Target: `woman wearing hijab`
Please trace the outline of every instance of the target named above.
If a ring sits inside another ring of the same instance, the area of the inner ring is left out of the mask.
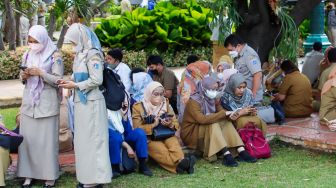
[[[321,92],[321,104],[319,114],[321,123],[327,125],[332,131],[336,131],[336,102],[335,104],[336,98],[336,67],[334,67],[330,73],[329,78],[324,85]]]
[[[217,155],[224,155],[223,165],[231,167],[239,166],[238,164],[234,159],[231,153],[233,151],[238,151],[240,159],[247,162],[256,162],[256,159],[250,156],[244,149],[244,144],[233,125],[228,119],[226,110],[222,109],[220,105],[216,105],[216,101],[218,85],[216,81],[211,77],[207,77],[198,83],[196,93],[192,95],[186,106],[181,131],[181,137],[186,146],[191,149],[201,151],[204,158],[210,161],[217,160]]]
[[[192,94],[196,91],[196,87],[197,83],[205,77],[205,76],[210,74],[211,70],[211,65],[209,62],[205,61],[196,61],[196,62],[189,64],[186,69],[182,75],[181,81],[178,86],[178,103],[179,115],[178,117],[179,123],[183,123],[182,122],[185,106],[189,99]]]
[[[151,77],[148,73],[144,72],[140,72],[134,73],[131,72],[132,76],[131,94],[132,98],[135,102],[139,102],[139,101],[143,100],[144,95],[144,91],[148,84],[152,82],[153,81]]]
[[[97,37],[89,28],[79,23],[76,23],[71,25],[66,34],[65,38],[74,44],[75,57],[73,67],[73,80],[67,81],[61,80],[59,86],[68,89],[74,89],[74,145],[76,165],[76,173],[79,183],[78,187],[100,187],[104,184],[111,182],[112,172],[109,158],[108,137],[108,126],[106,104],[103,96],[99,88],[103,80],[103,56],[101,52],[101,47]]]
[[[146,88],[144,92],[144,98],[141,102],[137,103],[133,106],[133,124],[135,128],[142,128],[146,132],[148,141],[148,150],[149,156],[155,160],[161,166],[165,169],[173,173],[179,173],[187,172],[190,174],[194,172],[194,165],[197,159],[193,156],[185,157],[181,147],[176,136],[172,136],[163,140],[159,141],[151,139],[152,132],[154,128],[160,124],[171,129],[176,131],[179,127],[178,123],[173,110],[168,101],[164,96],[164,89],[162,85],[158,82],[152,81]]]
[[[19,74],[25,85],[21,109],[20,130],[20,134],[25,137],[19,148],[18,155],[18,169],[17,176],[26,178],[22,187],[31,187],[32,179],[37,179],[46,180],[44,187],[53,187],[57,178],[59,177],[58,146],[59,121],[61,94],[57,86],[57,80],[62,79],[64,66],[60,55],[57,51],[57,49],[49,37],[46,29],[40,25],[34,25],[29,31],[29,35],[28,39],[29,45],[29,50],[23,56],[22,66],[24,70]]]
[[[257,116],[257,110],[253,106],[253,98],[252,91],[247,88],[247,84],[244,76],[240,73],[236,73],[231,76],[225,89],[222,97],[221,98],[221,104],[223,108],[229,111],[236,111],[237,115],[234,123],[237,129],[243,128],[248,122],[253,122],[258,128],[262,130],[265,135],[266,133],[266,123]]]

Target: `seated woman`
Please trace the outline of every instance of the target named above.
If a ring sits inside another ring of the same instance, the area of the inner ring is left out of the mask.
[[[238,164],[229,150],[234,151],[238,150],[239,158],[244,161],[253,163],[257,161],[256,158],[251,157],[244,149],[244,144],[233,125],[228,119],[226,114],[226,110],[222,109],[220,105],[216,105],[216,100],[218,85],[215,79],[211,77],[207,77],[198,83],[196,93],[192,95],[186,106],[181,131],[181,137],[183,141],[188,148],[202,152],[205,159],[211,160],[217,160],[217,154],[223,153],[224,157],[223,161],[223,165],[231,167],[239,166]]]
[[[278,101],[283,102],[283,105],[286,117],[308,117],[313,112],[312,105],[312,90],[311,85],[309,79],[305,75],[301,74],[295,64],[288,60],[284,60],[280,66],[285,74],[283,81],[280,85],[278,89],[279,93],[275,94],[273,101]]]
[[[194,166],[196,162],[196,158],[193,156],[185,157],[181,147],[176,136],[172,136],[164,140],[160,141],[155,140],[151,139],[152,132],[154,128],[160,124],[171,129],[176,131],[179,127],[178,123],[173,110],[169,104],[168,100],[164,98],[164,89],[162,85],[158,82],[152,81],[145,89],[144,94],[144,98],[141,102],[137,103],[133,106],[133,124],[135,128],[142,128],[146,132],[148,141],[148,150],[149,156],[155,160],[161,166],[165,169],[173,173],[182,173],[185,171],[190,174],[194,172]],[[172,118],[168,118],[160,119],[164,114]],[[148,117],[153,117],[153,121],[149,122]]]
[[[130,75],[131,83],[131,98],[133,102],[131,102],[131,106],[132,104],[140,101],[143,99],[144,91],[144,90],[149,83],[153,81],[151,77],[148,73],[146,73],[144,69],[140,68],[133,68]]]
[[[5,187],[5,177],[8,166],[9,168],[10,163],[10,159],[9,150],[5,148],[0,146],[0,187]]]
[[[336,67],[334,67],[330,73],[329,78],[324,85],[321,92],[321,104],[319,114],[321,123],[324,124],[328,125],[331,130],[334,131],[336,130],[336,101]]]
[[[125,158],[121,159],[121,154],[122,149],[125,149],[128,155],[128,157],[134,159],[136,153],[139,163],[139,172],[147,176],[152,176],[151,170],[147,167],[146,162],[147,157],[148,159],[148,150],[146,134],[142,129],[138,128],[133,129],[130,123],[127,119],[127,113],[128,105],[126,101],[120,111],[114,111],[108,110],[109,138],[109,151],[113,174],[113,178],[118,178],[121,174],[120,165]],[[124,167],[123,172],[125,174],[133,172],[136,169],[125,169]],[[136,152],[134,152],[133,147]],[[122,157],[127,157],[126,155]]]
[[[261,119],[257,115],[257,111],[255,107],[253,107],[253,95],[251,90],[247,88],[247,84],[245,78],[242,74],[238,73],[231,76],[225,89],[224,94],[221,98],[221,104],[223,108],[229,111],[235,111],[239,109],[238,113],[234,122],[237,129],[243,128],[248,122],[253,122],[260,129],[261,129],[265,136],[266,133],[266,123]]]
[[[179,123],[183,123],[182,122],[185,106],[188,101],[190,97],[196,90],[196,86],[198,82],[202,80],[205,76],[210,74],[211,72],[211,65],[209,62],[205,61],[196,61],[196,62],[189,64],[186,69],[183,73],[181,79],[181,81],[178,86],[178,113],[179,111],[178,117]]]

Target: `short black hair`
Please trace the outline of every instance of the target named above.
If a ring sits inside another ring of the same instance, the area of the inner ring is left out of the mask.
[[[157,65],[159,64],[164,65],[163,61],[161,57],[157,55],[150,55],[147,60],[147,66],[153,65],[151,64]]]
[[[332,63],[336,63],[336,48],[333,48],[329,50],[328,55],[328,60]]]
[[[144,69],[140,67],[135,67],[137,68],[134,68],[131,70],[130,77],[132,84],[133,82],[133,74],[141,72],[145,72],[145,69]]]
[[[322,43],[318,41],[316,42],[314,42],[313,47],[313,48],[315,51],[319,51],[322,50]]]
[[[225,39],[224,43],[224,47],[229,47],[227,46],[231,45],[235,47],[239,44],[245,44],[245,42],[239,35],[235,34],[231,34]]]
[[[197,55],[191,54],[193,55],[189,55],[187,58],[187,65],[188,65],[195,62],[199,60],[199,57]]]
[[[286,73],[284,74],[288,74],[291,73],[295,71],[299,71],[299,69],[297,67],[292,61],[288,60],[285,60],[281,63],[280,68]]]
[[[121,49],[117,48],[113,49],[110,49],[112,50],[108,51],[107,55],[109,55],[115,59],[116,59],[120,62],[121,62],[123,58],[123,54]]]

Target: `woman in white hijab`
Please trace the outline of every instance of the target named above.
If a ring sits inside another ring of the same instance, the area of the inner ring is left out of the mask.
[[[57,51],[57,49],[49,37],[47,31],[43,26],[35,25],[29,31],[29,35],[28,39],[29,49],[23,56],[23,61],[21,65],[22,69],[20,76],[25,85],[21,109],[20,132],[25,138],[19,148],[18,155],[18,169],[17,176],[26,178],[22,187],[31,187],[32,179],[37,179],[46,180],[44,187],[53,187],[56,180],[59,176],[58,149],[59,118],[61,94],[57,86],[57,80],[62,79],[64,66],[60,55]]]
[[[76,166],[76,173],[79,183],[78,187],[100,187],[104,184],[111,182],[112,172],[109,156],[108,139],[108,124],[106,106],[104,98],[99,88],[103,80],[103,56],[101,52],[101,47],[97,37],[89,28],[79,23],[75,23],[70,26],[65,37],[67,39],[73,43],[76,54],[73,66],[73,81],[60,80],[60,87],[74,89],[74,143]]]

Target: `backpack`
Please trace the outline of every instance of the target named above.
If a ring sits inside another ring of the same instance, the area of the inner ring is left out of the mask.
[[[103,92],[103,96],[104,96],[107,108],[108,109],[114,111],[120,110],[127,94],[125,90],[125,87],[122,82],[119,75],[106,65],[104,65],[103,76],[103,82],[101,88]]]
[[[239,129],[238,132],[242,140],[245,145],[245,150],[252,156],[259,159],[262,158],[267,158],[271,157],[271,151],[270,147],[263,134],[261,130],[257,128],[253,122],[250,122],[246,124],[244,128]]]

